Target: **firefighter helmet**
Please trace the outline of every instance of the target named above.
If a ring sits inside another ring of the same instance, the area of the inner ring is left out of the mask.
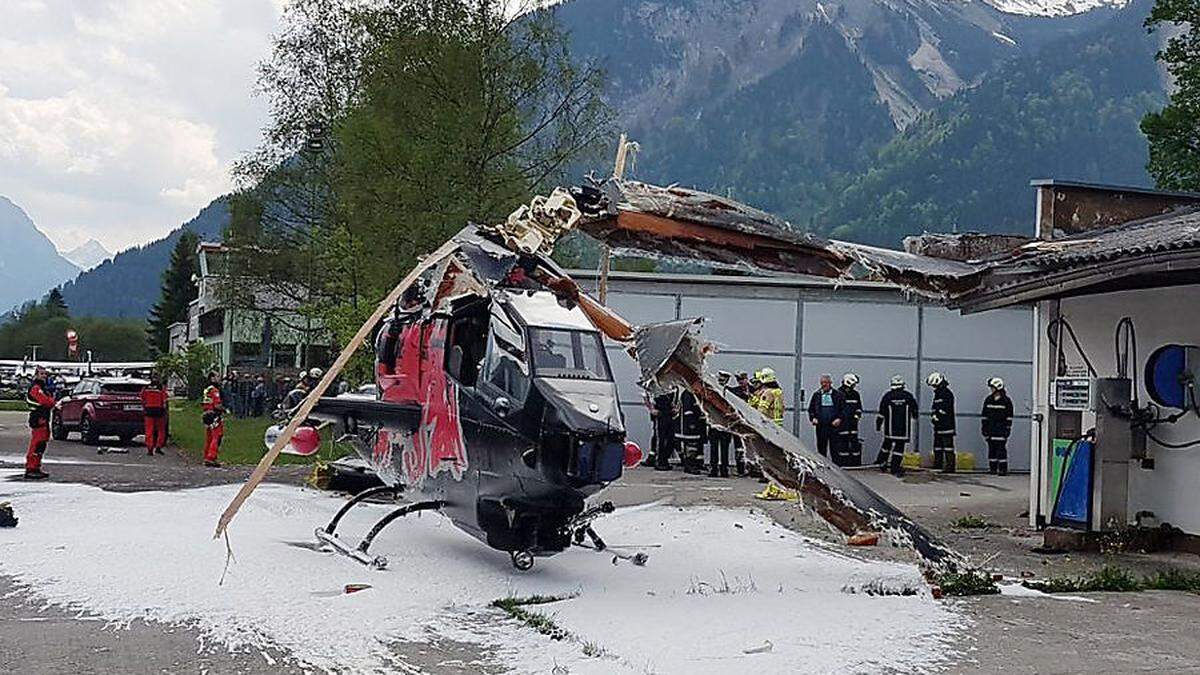
[[[776,382],[777,378],[774,369],[767,367],[760,370],[758,374],[758,378],[763,384]]]
[[[842,379],[843,385],[853,388],[859,383],[859,378],[856,374],[852,373],[845,373]]]
[[[991,377],[987,382],[988,386],[993,389],[998,390],[1004,389],[1004,381],[999,377]]]
[[[903,377],[899,375],[894,375],[891,379],[891,388],[895,389],[899,389],[905,387],[905,381]]]
[[[934,371],[929,374],[926,379],[926,384],[932,387],[937,387],[945,382],[945,378],[940,372]]]

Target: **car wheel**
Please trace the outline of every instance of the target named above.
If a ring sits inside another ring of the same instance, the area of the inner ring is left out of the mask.
[[[51,423],[51,434],[53,439],[59,441],[66,440],[68,433],[59,414],[54,414]]]
[[[85,414],[82,415],[79,428],[82,441],[87,444],[96,444],[99,438],[96,430],[89,415]]]

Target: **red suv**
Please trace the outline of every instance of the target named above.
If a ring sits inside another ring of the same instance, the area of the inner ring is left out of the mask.
[[[96,443],[101,435],[117,436],[125,443],[144,431],[143,407],[139,395],[149,382],[144,380],[110,377],[85,377],[55,404],[51,425],[51,432],[54,440],[64,440],[71,431],[79,431],[83,443]]]

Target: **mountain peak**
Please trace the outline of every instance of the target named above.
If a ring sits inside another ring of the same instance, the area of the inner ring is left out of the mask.
[[[0,248],[0,313],[25,301],[38,298],[50,289],[75,276],[79,270],[59,254],[53,244],[37,227],[28,214],[18,205],[8,198],[0,196],[0,240],[5,241],[5,246]]]
[[[82,244],[66,251],[61,252],[62,256],[83,270],[92,269],[108,258],[112,257],[112,253],[105,248],[102,244],[93,238]]]
[[[1081,14],[1100,8],[1108,8],[1119,9],[1128,4],[1130,0],[984,0],[987,4],[1000,11],[1009,14],[1028,16],[1063,17]]]

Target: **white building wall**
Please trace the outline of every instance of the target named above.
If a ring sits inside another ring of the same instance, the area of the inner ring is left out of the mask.
[[[1138,351],[1136,364],[1131,375],[1142,402],[1148,401],[1143,379],[1146,358],[1159,346],[1170,343],[1200,345],[1200,284],[1163,289],[1141,290],[1065,299],[1061,301],[1061,312],[1074,329],[1083,348],[1101,377],[1115,377],[1114,335],[1117,322],[1128,315],[1135,323]],[[1151,510],[1161,522],[1169,523],[1191,534],[1200,534],[1200,446],[1187,449],[1166,449],[1148,440],[1148,449],[1155,461],[1155,469],[1142,469],[1139,462],[1130,463],[1129,490],[1129,517],[1141,510]],[[1190,413],[1174,425],[1159,425],[1153,433],[1167,443],[1178,443],[1200,438],[1200,419]],[[1067,337],[1067,363],[1078,365],[1081,361]],[[1090,428],[1095,422],[1085,416],[1084,429]]]
[[[825,280],[614,273],[609,285],[608,303],[635,325],[698,316],[705,317],[704,335],[718,344],[719,351],[708,360],[709,370],[752,371],[767,366],[774,368],[783,386],[786,410],[784,426],[810,445],[813,441],[811,428],[805,423],[806,394],[813,392],[821,373],[832,373],[837,381],[847,371],[858,373],[866,412],[860,429],[866,461],[873,460],[882,440],[874,428],[874,414],[893,374],[902,374],[920,404],[919,438],[913,447],[929,458],[933,446],[929,412],[931,392],[923,380],[934,369],[946,373],[958,401],[958,451],[974,454],[977,466],[986,467],[986,446],[981,437],[979,417],[988,377],[999,375],[1008,381],[1016,413],[1014,433],[1010,446],[1010,467],[1017,471],[1029,469],[1032,360],[1033,344],[1031,311],[1027,308],[1008,309],[968,316],[939,307],[911,302],[896,288],[885,284],[851,283],[836,285]],[[642,400],[636,364],[613,342],[609,352],[630,438],[645,446],[650,440],[650,422]],[[588,272],[572,273],[585,289],[593,290],[596,282]]]

